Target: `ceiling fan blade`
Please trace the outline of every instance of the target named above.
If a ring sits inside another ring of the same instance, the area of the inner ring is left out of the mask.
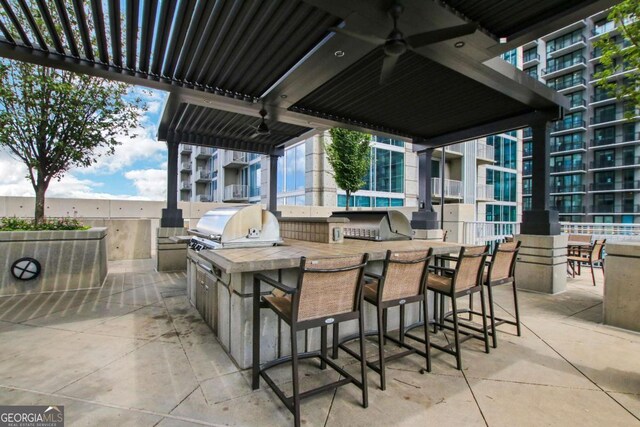
[[[377,45],[383,45],[386,41],[385,39],[372,35],[359,33],[342,28],[338,27],[333,27],[328,30],[338,33],[372,44]]]
[[[460,37],[474,33],[478,27],[476,24],[471,23],[437,30],[430,31],[413,35],[406,38],[407,43],[414,48],[419,48],[427,45]]]
[[[385,84],[391,76],[398,60],[400,55],[385,55],[380,76],[380,85]]]
[[[249,136],[249,139],[254,139],[260,136],[260,135],[258,132],[254,132],[253,134]]]

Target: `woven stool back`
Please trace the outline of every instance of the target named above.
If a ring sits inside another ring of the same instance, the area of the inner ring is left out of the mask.
[[[432,249],[425,251],[410,251],[396,252],[388,251],[385,263],[383,274],[385,278],[382,293],[382,301],[388,301],[416,296],[424,292],[424,287],[428,270],[428,266],[429,262],[432,257]]]
[[[593,261],[597,261],[603,259],[603,251],[606,240],[607,239],[602,239],[604,240],[596,240],[594,243],[593,248],[591,254],[591,260]]]
[[[297,320],[301,321],[332,316],[355,311],[359,309],[359,298],[363,276],[364,267],[369,255],[356,256],[310,260],[303,257],[301,261],[301,269],[297,292],[294,297],[294,311],[297,306]]]
[[[488,250],[488,246],[472,246],[470,247],[464,247],[461,249],[455,272],[454,281],[455,292],[457,292],[477,286],[480,282],[484,267],[484,264]]]
[[[499,243],[495,249],[491,261],[491,266],[489,270],[489,279],[492,281],[506,279],[510,277],[513,277],[515,269],[515,262],[520,246],[520,241],[514,242]]]

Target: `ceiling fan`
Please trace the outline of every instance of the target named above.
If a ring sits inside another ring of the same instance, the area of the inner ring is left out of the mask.
[[[329,30],[382,47],[385,55],[380,76],[380,84],[384,84],[392,74],[395,67],[400,56],[408,50],[414,50],[435,43],[455,38],[474,33],[478,27],[475,23],[464,24],[446,28],[424,32],[405,37],[398,27],[397,22],[405,9],[399,2],[394,2],[387,14],[393,19],[393,28],[386,39],[377,36],[361,33],[338,27],[333,27]]]
[[[270,136],[271,132],[267,124],[265,119],[267,115],[267,111],[263,108],[259,112],[261,117],[261,121],[258,126],[252,127],[254,129],[254,133],[250,137],[250,139],[254,139],[261,136]]]

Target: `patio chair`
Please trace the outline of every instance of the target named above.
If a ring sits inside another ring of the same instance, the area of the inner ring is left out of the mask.
[[[458,257],[441,257],[457,261],[455,269],[439,266],[432,266],[433,270],[440,274],[428,274],[427,289],[434,292],[434,333],[439,329],[446,329],[454,332],[453,350],[451,344],[447,346],[431,343],[431,347],[455,356],[457,369],[462,370],[461,348],[460,344],[469,339],[475,338],[485,342],[485,353],[489,353],[489,343],[485,301],[482,281],[485,262],[488,252],[489,246],[469,246],[461,249]],[[461,324],[458,316],[462,311],[458,310],[456,298],[469,295],[480,292],[481,301],[482,329],[469,324]],[[438,309],[438,299],[442,300],[445,296],[451,298],[452,311],[444,314],[444,304]],[[473,332],[481,332],[481,336]],[[461,339],[460,334],[466,335]],[[448,320],[453,326],[446,323]]]
[[[365,409],[368,405],[367,379],[365,350],[364,321],[362,310],[363,286],[364,281],[363,274],[368,258],[368,253],[360,256],[308,260],[303,256],[300,261],[298,282],[295,289],[261,274],[254,275],[253,320],[253,352],[252,385],[254,390],[258,389],[260,376],[264,379],[294,416],[295,427],[300,426],[300,405],[301,399],[351,383],[362,389],[362,404]],[[356,319],[359,323],[361,378],[357,379],[327,357],[327,325],[337,326],[340,322]],[[260,308],[269,308],[291,328],[291,355],[279,358],[260,366]],[[320,369],[324,370],[328,365],[341,375],[341,379],[304,392],[299,391],[299,360],[307,358],[320,358]],[[269,369],[291,361],[293,396],[286,396],[267,373]],[[321,350],[313,352],[298,353],[297,340],[297,332],[319,327],[321,331]],[[266,283],[286,294],[283,296],[260,296],[260,283]]]
[[[489,334],[492,338],[492,346],[497,349],[497,332],[496,327],[502,324],[510,324],[516,326],[517,330],[517,335],[521,337],[521,328],[515,276],[515,270],[517,257],[520,247],[521,241],[500,243],[495,247],[491,260],[486,262],[488,269],[483,276],[483,284],[487,289],[489,304],[489,311],[490,329]],[[493,287],[508,284],[512,286],[513,292],[515,317],[515,321],[498,317],[495,314],[495,309],[493,295]],[[481,315],[481,313],[474,311],[471,305],[470,312],[477,315]]]
[[[380,375],[380,386],[381,390],[386,390],[385,363],[416,352],[426,359],[426,369],[420,372],[431,372],[431,366],[428,323],[424,325],[424,337],[416,340],[425,344],[422,350],[405,342],[405,304],[416,302],[421,303],[424,319],[428,319],[428,306],[426,296],[426,279],[428,275],[429,262],[433,257],[432,248],[427,251],[411,251],[395,252],[387,250],[381,275],[365,272],[368,283],[364,286],[364,300],[376,308],[377,318],[377,331],[367,333],[366,335],[378,335],[379,353],[378,360],[374,362],[366,362],[368,366]],[[334,325],[333,358],[338,358],[338,349],[342,349],[359,360],[361,356],[345,345],[349,340],[358,339],[356,334],[339,341],[339,325]],[[387,334],[387,309],[399,306],[399,339]],[[384,346],[387,338],[407,350],[386,357]]]
[[[566,257],[572,271],[572,276],[575,277],[576,267],[580,276],[581,272],[581,263],[587,263],[591,270],[593,285],[596,286],[594,270],[594,263],[601,262],[603,273],[604,275],[604,247],[607,239],[596,240],[590,248],[574,252]]]

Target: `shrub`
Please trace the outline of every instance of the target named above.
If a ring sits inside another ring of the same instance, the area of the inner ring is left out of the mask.
[[[0,231],[31,231],[54,230],[85,230],[91,228],[82,224],[76,218],[61,218],[45,219],[37,225],[33,219],[26,219],[14,217],[4,217],[0,219]]]

